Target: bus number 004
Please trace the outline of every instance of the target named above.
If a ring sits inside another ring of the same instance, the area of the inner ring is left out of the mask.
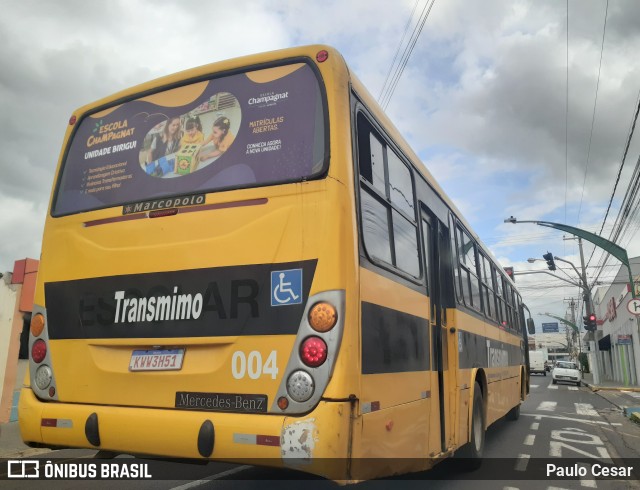
[[[263,364],[261,353],[258,351],[252,351],[246,356],[244,352],[240,351],[234,352],[231,363],[233,377],[236,379],[241,379],[247,375],[252,379],[257,379],[263,375],[271,375],[271,379],[276,379],[278,372],[276,357],[276,352],[274,349]]]

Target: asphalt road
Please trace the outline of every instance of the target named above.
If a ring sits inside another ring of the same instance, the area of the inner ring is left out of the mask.
[[[470,473],[461,472],[459,463],[454,460],[447,460],[439,464],[432,471],[361,483],[351,488],[364,489],[446,489],[475,490],[493,489],[511,490],[546,489],[551,490],[597,488],[602,489],[615,489],[640,488],[640,427],[630,421],[612,404],[587,388],[564,384],[552,385],[550,376],[533,376],[530,396],[522,406],[519,421],[500,420],[486,432],[485,463],[480,469]],[[204,465],[188,465],[167,461],[164,468],[188,475],[188,479],[179,481],[92,481],[91,488],[199,490],[246,489],[262,490],[266,488],[313,490],[323,488],[338,488],[335,483],[302,475],[295,472],[224,463],[211,463]],[[634,466],[634,474],[614,480],[595,478],[591,474],[595,465],[613,461],[617,463],[624,458]],[[44,482],[12,481],[4,488],[54,488],[85,489],[88,481]],[[87,461],[96,452],[80,450],[63,450],[42,455],[38,458],[67,458],[73,460]],[[587,474],[562,480],[560,471],[583,473]],[[547,464],[555,464],[551,472]],[[571,458],[581,458],[579,464]]]

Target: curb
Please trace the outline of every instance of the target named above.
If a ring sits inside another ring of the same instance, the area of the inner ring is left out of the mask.
[[[619,391],[636,392],[640,392],[640,387],[611,386],[606,386],[596,385],[586,382],[583,379],[582,383],[593,391]]]
[[[22,458],[34,456],[47,453],[53,450],[49,448],[29,448],[22,450],[17,450],[2,452],[0,452],[0,459]]]

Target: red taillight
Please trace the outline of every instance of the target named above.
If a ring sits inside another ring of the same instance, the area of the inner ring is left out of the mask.
[[[308,337],[302,344],[300,350],[300,356],[305,365],[312,367],[317,367],[323,364],[327,357],[327,351],[328,349],[326,344],[320,337]]]
[[[329,55],[329,53],[325,50],[320,50],[316,55],[316,59],[319,63],[323,63],[324,62],[328,59]]]
[[[40,338],[33,343],[32,348],[31,355],[32,359],[35,363],[39,363],[43,361],[46,355],[47,351],[47,347],[45,341]]]

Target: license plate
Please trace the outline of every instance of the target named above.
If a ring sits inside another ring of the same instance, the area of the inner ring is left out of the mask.
[[[180,370],[182,366],[185,349],[173,349],[169,350],[134,350],[131,357],[129,368],[130,371],[151,371],[174,370]]]

